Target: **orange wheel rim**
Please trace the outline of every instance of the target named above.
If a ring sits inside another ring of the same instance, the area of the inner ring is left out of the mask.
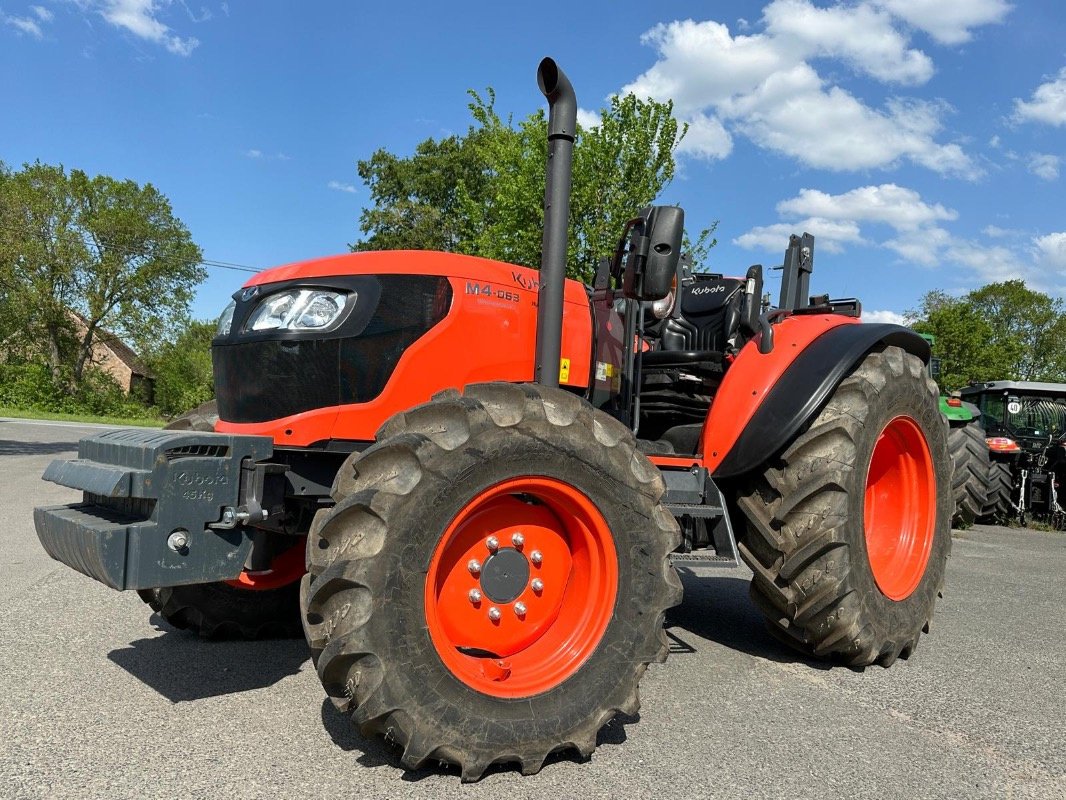
[[[888,598],[899,601],[909,597],[918,586],[926,570],[934,538],[936,509],[936,481],[931,454],[923,432],[915,420],[907,416],[898,416],[890,421],[881,432],[875,445],[867,475],[864,503],[864,529],[869,563],[878,588]]]
[[[257,571],[243,570],[238,578],[224,582],[235,588],[256,591],[272,590],[286,586],[300,579],[305,572],[305,537],[301,537],[292,547],[275,556],[268,569]]]
[[[531,696],[548,691],[571,677],[595,651],[614,613],[618,582],[617,556],[612,535],[600,511],[586,495],[562,481],[544,477],[525,477],[501,482],[474,497],[450,524],[434,550],[425,581],[425,613],[431,640],[444,665],[464,684],[487,695],[510,698]]]

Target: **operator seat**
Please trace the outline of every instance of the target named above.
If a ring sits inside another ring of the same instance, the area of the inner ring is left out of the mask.
[[[695,453],[702,424],[729,362],[725,355],[736,352],[755,331],[762,285],[761,267],[752,267],[744,279],[716,276],[682,280],[676,306],[651,334],[657,338],[653,349],[644,352],[641,357],[640,398],[640,436],[656,442],[653,446],[658,452]],[[752,285],[751,298],[744,293],[749,281]]]

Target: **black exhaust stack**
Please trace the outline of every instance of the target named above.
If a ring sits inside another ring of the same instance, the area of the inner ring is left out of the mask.
[[[537,69],[538,86],[549,102],[548,137],[548,152],[544,206],[544,222],[539,290],[535,367],[534,381],[542,385],[558,387],[559,379],[564,287],[568,241],[569,207],[572,172],[572,156],[576,133],[577,102],[575,93],[566,75],[551,58],[544,58]]]

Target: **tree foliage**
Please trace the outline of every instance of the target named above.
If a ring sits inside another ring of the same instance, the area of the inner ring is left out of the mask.
[[[174,215],[169,202],[153,185],[118,180],[36,162],[14,172],[0,166],[0,315],[16,323],[1,331],[0,352],[45,361],[54,378],[78,386],[93,363],[93,347],[105,329],[141,348],[179,330],[186,321],[193,290],[206,274],[199,264],[202,255],[183,223]]]
[[[926,294],[919,309],[912,313],[914,330],[935,335],[935,352],[942,360],[941,388],[954,389],[975,381],[1012,380],[1066,382],[1066,309],[1062,300],[1028,288],[1021,279],[987,285],[956,299],[939,290]]]
[[[374,205],[362,211],[360,225],[364,238],[352,245],[353,250],[402,249],[432,249],[471,254],[534,267],[540,264],[548,122],[542,109],[516,124],[499,116],[494,106],[495,96],[490,88],[484,97],[472,91],[469,107],[473,121],[466,134],[422,141],[410,157],[399,157],[382,148],[358,165],[359,175],[369,188]],[[567,270],[571,276],[589,281],[599,259],[612,253],[626,221],[659,196],[675,175],[675,150],[687,131],[672,115],[672,104],[614,96],[600,113],[599,125],[579,128],[574,153]],[[689,249],[698,264],[713,245],[713,226],[701,231]]]
[[[207,321],[194,321],[173,341],[164,342],[151,353],[147,360],[150,369],[155,377],[155,403],[163,415],[170,417],[176,416],[209,400],[214,396],[211,354],[211,343],[216,331],[216,323]]]

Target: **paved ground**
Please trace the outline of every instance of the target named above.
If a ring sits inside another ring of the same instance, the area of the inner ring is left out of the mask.
[[[1064,535],[981,527],[958,535],[935,627],[910,661],[859,672],[800,661],[765,635],[746,594],[746,575],[736,570],[685,576],[686,597],[670,628],[674,653],[665,665],[652,667],[643,682],[641,719],[616,720],[601,733],[599,749],[586,764],[563,756],[529,779],[501,769],[474,785],[462,786],[454,773],[402,771],[392,747],[359,736],[325,701],[302,642],[207,643],[163,625],[132,592],[119,595],[49,560],[38,545],[30,519],[33,505],[69,501],[76,494],[38,480],[49,459],[70,452],[86,426],[0,421],[0,666],[0,798],[265,797],[535,797],[942,798],[1066,798],[1066,631],[1066,539]]]

